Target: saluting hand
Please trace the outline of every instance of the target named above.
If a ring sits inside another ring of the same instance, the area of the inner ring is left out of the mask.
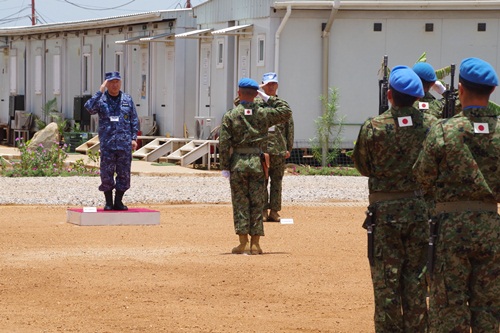
[[[100,91],[103,93],[104,93],[107,87],[108,81],[109,80],[105,80],[101,85],[100,87]]]

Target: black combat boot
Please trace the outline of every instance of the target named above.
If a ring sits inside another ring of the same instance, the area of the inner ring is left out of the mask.
[[[104,192],[106,203],[104,207],[105,212],[106,211],[113,210],[113,201],[112,190],[109,190]]]
[[[122,201],[123,196],[125,192],[116,190],[115,196],[114,209],[115,210],[128,210],[128,207],[123,204]]]

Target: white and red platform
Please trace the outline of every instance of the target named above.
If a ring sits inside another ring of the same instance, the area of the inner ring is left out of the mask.
[[[158,211],[145,208],[130,208],[125,211],[117,211],[113,210],[109,211],[104,211],[103,208],[99,208],[92,210],[81,208],[69,208],[67,211],[67,222],[78,225],[87,226],[101,226],[124,225],[160,225],[160,212]]]

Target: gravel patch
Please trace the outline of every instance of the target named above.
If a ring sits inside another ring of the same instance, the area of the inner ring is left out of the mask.
[[[1,177],[0,204],[53,205],[80,206],[102,206],[104,202],[104,196],[98,189],[100,182],[100,177],[31,177],[15,178]],[[133,175],[131,181],[131,189],[125,193],[124,204],[159,204],[206,203],[231,203],[230,187],[228,180],[222,177],[167,176],[163,177],[149,176],[137,176]],[[300,205],[310,203],[332,204],[337,205],[341,202],[355,202],[355,205],[363,205],[368,196],[368,183],[366,177],[330,176],[285,176],[283,182],[283,190],[282,199],[283,205]]]

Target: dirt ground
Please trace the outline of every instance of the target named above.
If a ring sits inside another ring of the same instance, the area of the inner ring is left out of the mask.
[[[373,296],[365,247],[366,235],[361,226],[365,207],[358,205],[331,206],[285,206],[281,216],[294,219],[294,224],[265,223],[266,236],[260,240],[265,254],[256,256],[230,254],[231,250],[239,241],[233,230],[231,205],[144,205],[140,207],[160,210],[162,224],[154,226],[81,226],[66,223],[66,206],[0,206],[0,332],[263,332],[373,332]]]

